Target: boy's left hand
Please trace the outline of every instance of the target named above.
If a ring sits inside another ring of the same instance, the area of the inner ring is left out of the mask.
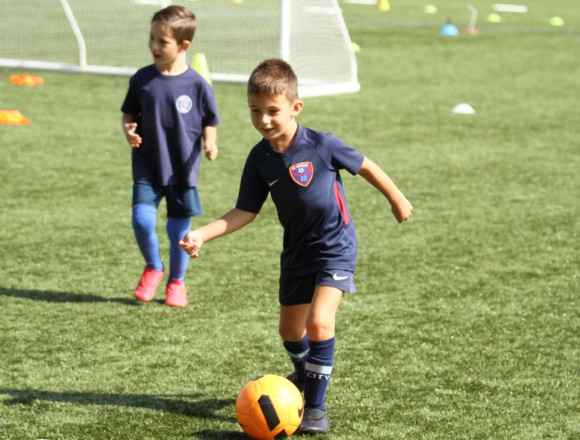
[[[391,208],[392,212],[398,222],[401,223],[408,220],[412,214],[413,208],[409,201],[404,197],[397,201],[397,203],[392,203]]]
[[[204,149],[205,154],[207,159],[211,161],[215,160],[217,158],[218,154],[218,149],[216,144],[205,144]]]

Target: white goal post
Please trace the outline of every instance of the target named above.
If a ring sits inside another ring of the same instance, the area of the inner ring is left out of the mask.
[[[192,46],[188,52],[188,63],[195,52],[205,53],[212,81],[246,82],[253,68],[264,59],[278,57],[285,59],[292,65],[299,79],[301,96],[314,96],[356,92],[360,88],[357,77],[357,66],[351,40],[337,0],[182,0],[174,2],[192,9],[197,16],[198,28]],[[0,7],[0,66],[21,69],[40,69],[109,74],[131,75],[137,68],[153,63],[148,48],[149,25],[153,13],[173,2],[169,0],[0,0]]]

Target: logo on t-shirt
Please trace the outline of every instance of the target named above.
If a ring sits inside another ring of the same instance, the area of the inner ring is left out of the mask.
[[[298,184],[306,188],[311,182],[313,177],[314,172],[312,162],[302,162],[297,164],[293,165],[289,168],[290,174],[293,180]]]
[[[192,100],[189,96],[185,95],[182,95],[177,98],[175,103],[176,105],[177,110],[181,113],[187,113],[191,110],[193,103],[192,105]]]

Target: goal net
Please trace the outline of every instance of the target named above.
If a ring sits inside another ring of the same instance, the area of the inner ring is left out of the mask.
[[[197,16],[198,28],[192,46],[188,51],[189,64],[194,53],[205,53],[212,81],[246,82],[253,68],[264,59],[279,57],[288,61],[293,67],[299,79],[301,96],[311,96],[354,92],[359,89],[356,64],[351,41],[337,0],[183,0],[176,2],[192,9]],[[148,48],[150,19],[156,11],[173,2],[164,0],[1,0],[0,66],[16,68],[58,70],[131,75],[138,68],[153,63]]]

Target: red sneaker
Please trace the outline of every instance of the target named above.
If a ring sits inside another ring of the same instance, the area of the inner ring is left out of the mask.
[[[154,298],[157,288],[164,276],[164,271],[158,271],[150,267],[146,266],[140,279],[138,285],[135,290],[135,298],[140,301],[145,302],[149,302]]]
[[[173,281],[169,282],[166,288],[166,296],[165,305],[173,307],[185,307],[188,305],[187,290],[185,286],[182,281],[178,280]]]

